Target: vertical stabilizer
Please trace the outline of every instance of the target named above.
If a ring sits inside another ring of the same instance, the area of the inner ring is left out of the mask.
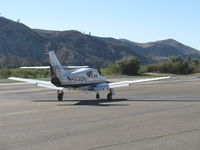
[[[62,67],[55,54],[54,51],[49,51],[49,60],[51,67],[52,80],[51,78],[52,85],[53,84],[57,86],[61,86],[63,81],[63,79],[64,81],[66,77],[65,76],[65,71]]]
[[[61,67],[61,65],[56,56],[54,52],[55,51],[49,51],[49,59],[50,63],[53,68],[57,68]]]

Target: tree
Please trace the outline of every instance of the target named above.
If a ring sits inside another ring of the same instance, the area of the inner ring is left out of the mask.
[[[171,56],[170,58],[169,56],[169,61],[174,63],[179,62],[183,62],[184,59],[180,56]]]
[[[130,75],[138,74],[138,71],[140,67],[140,62],[133,56],[130,57],[121,59],[121,60],[117,62],[117,66],[120,73]]]

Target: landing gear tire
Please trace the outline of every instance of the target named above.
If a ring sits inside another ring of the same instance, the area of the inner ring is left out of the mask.
[[[107,98],[108,100],[112,100],[112,93],[108,93],[107,96]]]
[[[96,95],[96,99],[100,99],[100,94],[98,92]]]
[[[62,91],[57,90],[59,91],[57,91],[58,97],[57,95],[58,101],[62,101],[63,99],[64,92]]]
[[[63,94],[58,94],[58,101],[62,101],[63,99]]]

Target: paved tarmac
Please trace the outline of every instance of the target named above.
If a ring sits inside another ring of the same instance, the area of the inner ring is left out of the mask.
[[[74,91],[65,94],[64,101],[59,103],[57,100],[56,91],[43,88],[39,88],[29,84],[19,83],[4,83],[0,84],[0,150],[200,150],[200,81],[199,74],[195,76],[185,76],[159,81],[136,85],[131,87],[121,88],[116,90],[117,96],[112,100],[105,100],[106,92],[102,92],[101,96],[101,100],[94,99],[96,93],[90,93],[86,94],[81,92]]]

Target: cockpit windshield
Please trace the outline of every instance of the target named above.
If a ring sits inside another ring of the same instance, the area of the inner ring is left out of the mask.
[[[92,78],[93,74],[92,71],[90,71],[85,74],[90,78]]]
[[[90,78],[98,78],[99,76],[98,72],[95,70],[91,71],[89,71],[85,74]]]

